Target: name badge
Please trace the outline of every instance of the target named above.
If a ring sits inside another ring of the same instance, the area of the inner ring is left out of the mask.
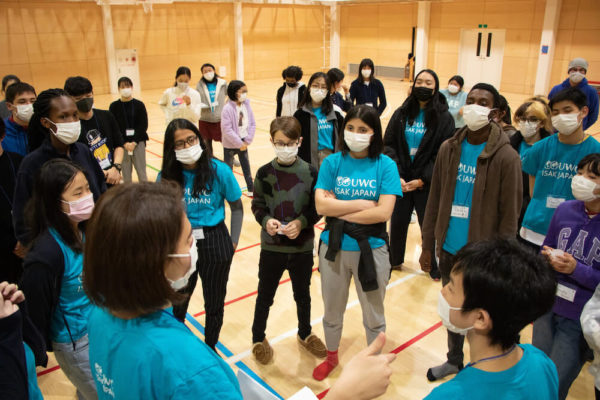
[[[550,196],[547,197],[546,206],[548,208],[556,208],[567,199],[562,198],[558,198]]]
[[[416,155],[418,148],[410,148],[410,155],[412,156]]]
[[[112,164],[108,158],[106,158],[100,161],[99,162],[101,169],[105,170],[111,168],[112,166]]]
[[[556,294],[557,296],[570,302],[573,302],[576,294],[576,290],[568,287],[558,282]]]
[[[193,229],[192,233],[193,237],[197,240],[202,240],[205,238],[204,233],[202,228],[195,228],[197,229]]]
[[[126,136],[129,137],[134,136],[135,132],[135,130],[133,129],[126,129]]]
[[[365,103],[367,106],[374,107],[373,103]]]
[[[451,217],[461,218],[465,219],[469,218],[469,207],[465,206],[453,205],[452,204]]]
[[[277,231],[277,234],[282,235],[286,235],[283,233],[283,229],[287,226],[287,223],[283,223],[282,221],[280,230]]]

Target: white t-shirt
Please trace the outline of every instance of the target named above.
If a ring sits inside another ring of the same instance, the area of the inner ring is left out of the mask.
[[[201,101],[200,94],[195,89],[188,87],[185,91],[181,91],[178,87],[174,86],[169,88],[164,91],[158,103],[164,111],[167,124],[174,119],[181,118],[186,119],[196,125],[199,120],[201,109]],[[187,105],[183,98],[185,96],[190,96],[190,105]]]
[[[241,139],[243,139],[248,136],[248,128],[249,124],[248,111],[246,106],[243,102],[241,106],[236,106],[237,113],[238,117],[239,135]],[[239,125],[240,117],[240,113],[241,115],[241,125]]]
[[[282,109],[281,116],[293,116],[296,111],[298,107],[298,96],[299,88],[304,85],[300,81],[295,87],[291,88],[286,84],[285,90],[282,99]]]

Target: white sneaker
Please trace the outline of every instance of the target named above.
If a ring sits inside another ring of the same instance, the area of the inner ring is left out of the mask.
[[[418,221],[416,211],[413,211],[412,216],[411,214],[411,219],[410,224],[414,224]]]
[[[233,165],[236,167],[240,167],[241,165],[237,158],[234,158],[233,161]]]
[[[248,197],[253,198],[253,192],[249,191],[247,191],[246,194]]]

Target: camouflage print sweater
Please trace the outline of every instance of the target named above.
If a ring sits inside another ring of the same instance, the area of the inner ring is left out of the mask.
[[[288,253],[312,252],[314,239],[314,225],[320,218],[316,211],[314,197],[314,189],[318,174],[315,168],[298,157],[293,164],[288,166],[280,165],[275,159],[258,169],[254,185],[254,197],[252,201],[252,211],[258,223],[262,225],[261,236],[261,248],[268,251]],[[271,237],[266,230],[266,223],[271,217],[287,224],[296,219],[300,220],[302,229],[297,238],[293,240],[284,235],[277,234]]]

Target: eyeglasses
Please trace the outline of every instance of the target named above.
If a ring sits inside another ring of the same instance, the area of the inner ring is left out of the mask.
[[[274,142],[274,147],[278,150],[283,150],[287,148],[292,148],[298,146],[298,141],[294,142],[287,143],[279,142]]]
[[[194,135],[195,136],[190,136],[184,140],[175,141],[174,146],[175,150],[180,150],[184,148],[186,144],[190,146],[191,146],[195,145],[198,141],[198,137]]]

